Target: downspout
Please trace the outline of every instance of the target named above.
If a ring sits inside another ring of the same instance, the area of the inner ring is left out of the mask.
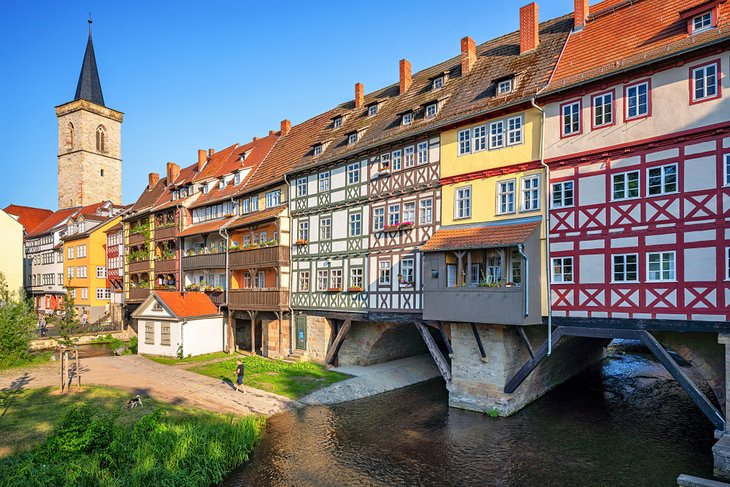
[[[224,238],[226,242],[225,263],[225,276],[224,301],[225,302],[218,307],[219,314],[222,312],[222,307],[224,306],[228,307],[229,293],[230,282],[229,273],[229,235],[227,230],[225,226],[219,229],[219,235]],[[223,327],[224,333],[224,346],[226,345],[227,337],[227,320]],[[230,313],[230,310],[227,311]],[[227,348],[230,350],[230,347]]]
[[[289,299],[287,305],[289,310],[290,322],[290,335],[289,354],[293,353],[294,349],[295,329],[294,325],[295,321],[294,312],[291,306],[291,292],[293,271],[292,248],[291,241],[293,228],[292,228],[291,205],[291,190],[292,192],[291,184],[287,177],[287,174],[284,174],[284,180],[287,185],[287,204],[289,212],[288,218],[289,218],[289,265]],[[281,240],[281,231],[279,236]]]
[[[529,261],[528,257],[524,252],[524,244],[520,243],[518,246],[518,251],[525,261],[524,286],[524,316],[527,317],[529,313]]]
[[[177,258],[178,270],[177,283],[178,291],[184,291],[183,281],[184,281],[182,270],[182,263],[183,251],[182,246],[183,242],[183,238],[178,236],[176,241],[177,251]],[[183,223],[182,204],[177,204],[176,206],[178,218],[176,225],[178,234],[182,231]]]
[[[534,97],[530,100],[533,107],[538,110],[541,114],[540,145],[539,154],[540,164],[545,168],[545,207],[546,211],[545,226],[546,243],[545,254],[546,285],[548,316],[547,345],[547,356],[551,355],[552,351],[552,314],[551,291],[550,247],[550,200],[549,196],[550,174],[550,167],[545,163],[544,156],[545,113],[544,109],[537,105]]]

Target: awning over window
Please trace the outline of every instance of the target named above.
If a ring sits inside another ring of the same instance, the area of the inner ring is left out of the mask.
[[[444,227],[435,232],[433,236],[419,249],[423,252],[432,252],[503,247],[511,246],[524,243],[539,226],[540,220],[525,222],[495,224],[491,223],[475,226],[469,225]]]

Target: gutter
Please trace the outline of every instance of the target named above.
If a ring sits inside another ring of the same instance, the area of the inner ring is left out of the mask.
[[[529,314],[529,260],[528,256],[524,252],[524,244],[520,243],[517,247],[520,254],[525,260],[524,297],[524,315],[526,318]]]

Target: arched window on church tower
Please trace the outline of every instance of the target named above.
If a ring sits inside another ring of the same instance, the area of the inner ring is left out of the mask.
[[[106,137],[104,125],[100,125],[96,131],[96,147],[97,151],[102,152],[106,152],[105,148],[106,142]]]
[[[74,139],[74,127],[72,123],[69,123],[67,127],[65,145],[67,150],[73,149]]]

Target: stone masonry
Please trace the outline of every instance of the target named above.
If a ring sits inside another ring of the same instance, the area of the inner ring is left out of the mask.
[[[354,322],[338,354],[339,365],[361,365],[365,366],[426,353],[428,351],[414,324],[375,323],[371,322]]]

